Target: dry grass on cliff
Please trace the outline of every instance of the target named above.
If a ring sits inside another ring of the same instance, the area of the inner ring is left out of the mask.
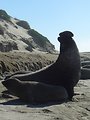
[[[21,71],[21,70],[26,71],[35,71],[44,67],[52,63],[56,60],[58,55],[45,53],[40,52],[42,53],[37,53],[33,52],[35,53],[25,52],[10,52],[4,53],[0,52],[0,73],[2,74],[6,72],[10,72]]]

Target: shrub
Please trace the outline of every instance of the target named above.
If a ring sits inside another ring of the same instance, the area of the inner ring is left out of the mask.
[[[45,47],[46,46],[46,42],[49,42],[50,43],[48,39],[33,29],[30,29],[28,32],[28,34],[32,36],[35,43],[39,45],[41,47]]]
[[[5,12],[7,11],[1,10],[0,11],[0,18],[1,18],[7,21],[10,21],[10,16]]]
[[[0,24],[0,34],[3,35],[4,35],[4,29]]]
[[[28,23],[28,22],[21,20],[22,21],[18,21],[16,24],[24,28],[25,29],[30,29],[30,27]]]

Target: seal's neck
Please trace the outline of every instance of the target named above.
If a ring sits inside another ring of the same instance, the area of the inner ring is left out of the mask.
[[[60,54],[62,54],[68,51],[69,49],[69,51],[74,49],[78,49],[77,48],[76,44],[73,39],[69,40],[65,40],[67,41],[65,43],[61,43],[60,48]]]
[[[75,55],[75,53],[79,53],[78,49],[76,45],[76,44],[73,39],[70,41],[68,40],[67,42],[63,43],[61,43],[60,48],[60,53],[58,57],[57,62],[63,57],[65,60],[66,56],[68,58],[74,55]],[[76,54],[76,55],[77,55],[78,54]]]

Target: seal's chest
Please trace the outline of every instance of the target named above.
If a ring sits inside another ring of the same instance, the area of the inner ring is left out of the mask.
[[[68,63],[69,68],[71,66],[75,66],[73,65],[77,66],[75,65],[79,64],[80,60],[80,58],[79,54],[77,50],[71,50],[73,49],[69,50],[68,51],[64,53],[64,64],[67,63]]]

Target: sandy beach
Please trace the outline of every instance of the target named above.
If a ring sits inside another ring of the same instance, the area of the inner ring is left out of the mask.
[[[26,71],[33,72],[53,63],[57,60],[58,54],[58,53],[55,49],[54,45],[51,44],[46,37],[42,38],[47,41],[46,42],[41,40],[41,41],[38,45],[37,39],[36,40],[34,39],[38,37],[36,31],[34,31],[34,35],[36,32],[36,36],[31,36],[31,28],[24,28],[25,24],[29,24],[24,21],[19,20],[9,16],[6,13],[5,17],[10,17],[9,21],[8,21],[1,19],[0,22],[1,31],[0,38],[1,47],[0,58],[0,80],[5,78],[6,76],[11,74],[17,71]],[[9,95],[3,94],[3,92],[7,89],[2,85],[1,81],[0,82],[0,120],[90,120],[90,79],[85,79],[87,80],[80,80],[75,88],[74,87],[76,95],[74,96],[72,101],[65,102],[63,103],[52,103],[35,105],[25,103],[20,101],[17,97]],[[84,53],[80,53],[81,58],[81,62],[90,62],[90,52],[82,52]],[[23,25],[18,25],[17,22],[21,23],[25,22],[24,23],[24,27]],[[43,37],[41,36],[43,35],[39,34],[39,40]],[[89,64],[83,67],[89,66],[88,67],[90,71],[90,64]],[[44,46],[42,46],[43,44],[44,42]]]
[[[17,98],[13,97],[14,98],[7,98],[5,99],[1,97],[0,100],[0,119],[3,120],[21,120],[90,120],[90,80],[80,80],[76,87],[75,88],[75,93],[79,93],[73,98],[73,102],[66,102],[61,104],[57,103],[52,103],[40,105],[35,105],[23,103]],[[2,96],[2,94],[1,92],[6,89],[1,85],[3,84],[0,84],[0,88],[2,88],[0,92]]]
[[[63,103],[51,103],[39,105],[35,105],[24,103],[21,102],[18,98],[14,97],[8,98],[8,96],[2,96],[2,92],[6,90],[6,89],[0,82],[0,120],[90,120],[90,79],[86,79],[88,80],[80,80],[76,87],[75,88],[75,93],[79,93],[73,97],[73,102],[71,101]],[[13,71],[13,69],[20,70],[24,70],[24,67],[21,65],[26,65],[26,67],[30,65],[34,62],[35,64],[33,64],[33,70],[36,69],[35,65],[36,64],[36,66],[41,65],[41,67],[46,66],[46,65],[52,63],[49,61],[55,61],[57,57],[56,55],[44,54],[40,55],[36,54],[29,54],[31,55],[20,53],[10,53],[6,54],[2,53],[4,54],[0,54],[1,55],[0,59],[5,63],[6,69],[8,68],[9,71]],[[81,53],[81,59],[82,61],[86,60],[90,60],[90,56],[89,53]],[[17,65],[21,66],[19,67],[15,66]],[[27,62],[28,64],[23,64]],[[26,61],[26,59],[29,61],[29,62]],[[35,63],[39,63],[37,64]],[[11,64],[12,63],[14,64]],[[31,66],[30,67],[31,69]]]

